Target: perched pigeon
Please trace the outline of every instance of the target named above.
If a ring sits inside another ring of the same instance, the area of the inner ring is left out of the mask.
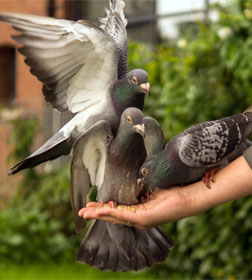
[[[135,108],[128,108],[123,113],[117,135],[113,137],[109,123],[105,121],[99,121],[74,143],[72,153],[71,180],[73,212],[77,219],[78,210],[85,206],[91,186],[96,185],[98,189],[97,200],[107,202],[112,201],[126,205],[130,205],[138,203],[138,197],[145,191],[137,186],[137,179],[138,169],[145,159],[146,153],[142,134],[143,132],[143,116],[141,111]],[[164,260],[167,256],[174,243],[169,236],[158,227],[146,230],[138,230],[134,227],[124,226],[97,220],[90,227],[83,241],[77,254],[77,260],[98,268],[102,270],[124,271],[133,270],[139,270],[145,267]],[[77,230],[81,230],[81,223],[76,219]]]
[[[164,136],[161,128],[157,120],[153,118],[149,117],[145,117],[143,120],[145,129],[145,133],[144,142],[147,154],[147,157],[149,157],[159,152],[163,149],[164,143]]]
[[[128,54],[126,25],[127,21],[123,14],[124,0],[110,0],[110,9],[106,11],[106,17],[100,20],[100,27],[83,19],[76,22],[60,19],[13,13],[0,13],[0,20],[8,22],[22,34],[12,37],[23,46],[18,49],[26,58],[25,62],[30,66],[30,70],[43,84],[43,92],[45,99],[54,108],[61,112],[68,110],[75,114],[72,119],[41,147],[10,170],[9,174],[14,174],[25,168],[33,167],[45,161],[54,159],[62,155],[69,154],[72,144],[73,137],[71,136],[74,129],[76,137],[85,131],[98,120],[107,120],[110,124],[114,134],[119,126],[121,112],[128,107],[136,107],[142,110],[144,103],[144,95],[149,93],[148,75],[144,70],[138,69],[133,70],[128,73],[127,58]]]
[[[150,189],[159,188],[168,188],[177,185],[192,183],[202,178],[204,174],[213,168],[219,167],[226,164],[241,154],[251,143],[248,138],[252,132],[252,111],[250,107],[247,111],[214,121],[206,122],[195,125],[172,138],[162,151],[148,158],[139,169],[139,177],[138,182],[140,186]],[[205,183],[209,188],[209,180],[205,177]]]

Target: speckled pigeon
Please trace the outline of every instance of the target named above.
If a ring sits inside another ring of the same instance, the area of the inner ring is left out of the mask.
[[[138,181],[140,185],[151,190],[155,188],[168,188],[177,185],[192,183],[201,179],[210,169],[224,165],[241,154],[251,143],[248,138],[252,132],[252,110],[250,108],[243,113],[233,115],[228,117],[213,121],[206,122],[195,125],[179,134],[170,140],[162,151],[148,158],[139,169],[139,177]],[[209,182],[207,179],[205,182],[209,188]]]
[[[123,14],[124,0],[110,0],[110,9],[106,11],[106,17],[100,20],[100,27],[83,19],[76,22],[60,19],[30,15],[10,13],[0,13],[0,20],[8,22],[22,34],[12,37],[23,46],[18,49],[26,58],[25,62],[30,66],[30,70],[43,84],[43,92],[45,99],[54,108],[61,112],[68,110],[75,116],[41,147],[10,170],[9,174],[14,174],[25,168],[33,167],[45,161],[54,159],[62,155],[69,154],[72,144],[73,137],[71,136],[74,129],[76,136],[81,134],[97,121],[104,119],[110,123],[113,133],[116,133],[120,120],[120,116],[124,109],[132,106],[142,110],[144,102],[144,95],[149,93],[148,75],[144,70],[138,69],[128,72],[127,58],[128,54],[126,25],[127,21]]]
[[[96,185],[98,189],[97,200],[106,202],[111,201],[126,205],[130,205],[138,203],[138,198],[144,190],[138,187],[137,182],[138,169],[145,159],[146,153],[142,134],[143,132],[143,116],[141,111],[135,108],[128,108],[123,113],[117,135],[113,137],[109,123],[105,121],[99,121],[75,142],[72,151],[71,182],[73,211],[76,218],[76,224],[77,230],[81,230],[81,220],[78,220],[77,214],[80,209],[85,206],[91,186]],[[164,260],[167,256],[170,250],[173,245],[173,241],[158,227],[146,230],[139,230],[133,227],[118,225],[111,223],[98,220],[92,223],[83,241],[77,254],[77,260],[98,268],[102,270],[124,271],[133,270],[139,270],[145,267]]]

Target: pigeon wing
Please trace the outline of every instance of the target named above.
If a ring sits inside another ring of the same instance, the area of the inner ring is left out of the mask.
[[[78,216],[78,211],[85,206],[89,199],[89,193],[92,186],[96,186],[98,187],[102,184],[104,175],[105,166],[107,155],[107,148],[113,137],[109,123],[102,120],[93,125],[86,133],[78,138],[74,144],[72,149],[71,178],[71,198],[73,213],[75,219],[76,231],[79,232],[85,225],[84,220]]]
[[[105,9],[106,17],[100,19],[100,27],[108,34],[112,37],[115,43],[117,48],[118,62],[118,79],[121,79],[125,77],[128,71],[128,50],[127,33],[126,28],[127,24],[127,20],[124,15],[125,2],[121,0],[110,0],[109,5],[109,9]]]
[[[26,57],[25,63],[29,65],[31,73],[35,75],[43,84],[43,92],[46,101],[50,103],[53,107],[60,111],[68,110],[75,113],[97,104],[109,94],[108,88],[117,78],[117,51],[115,43],[112,37],[107,34],[103,29],[96,25],[86,21],[75,22],[61,19],[22,14],[8,13],[0,13],[0,20],[10,23],[21,34],[13,37],[16,41],[22,45],[18,50]]]
[[[145,129],[145,133],[144,142],[147,154],[147,157],[149,157],[159,152],[163,149],[164,141],[164,136],[161,128],[158,122],[158,121],[153,118],[149,117],[145,117],[143,120]]]
[[[202,167],[213,166],[219,163],[234,152],[239,146],[252,132],[252,113],[238,114],[215,121],[203,123],[192,127],[176,137],[179,142],[179,156],[183,163],[192,167]]]

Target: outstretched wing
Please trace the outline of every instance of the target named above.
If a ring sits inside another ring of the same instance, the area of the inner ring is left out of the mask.
[[[103,180],[107,155],[107,148],[113,137],[109,123],[105,121],[99,121],[94,125],[83,135],[78,138],[74,144],[72,150],[71,177],[71,197],[73,213],[75,219],[76,231],[79,232],[85,225],[84,220],[78,216],[78,211],[85,206],[88,201],[89,192],[92,186],[99,186],[102,184]]]
[[[238,114],[218,120],[197,125],[183,132],[180,137],[179,152],[180,159],[187,165],[193,167],[199,167],[215,165],[219,163],[234,152],[237,147],[252,133],[252,113],[246,113],[244,114]]]
[[[0,20],[8,22],[22,34],[12,37],[23,46],[18,49],[26,58],[25,63],[29,65],[31,73],[35,75],[43,84],[43,92],[46,101],[50,103],[53,107],[60,111],[70,110],[71,112],[76,113],[96,104],[106,97],[109,87],[117,78],[117,49],[112,37],[105,32],[102,28],[86,21],[75,22],[66,20],[22,14],[8,13],[0,13]]]
[[[164,141],[164,136],[158,121],[153,118],[149,117],[145,117],[143,120],[145,129],[145,133],[144,142],[147,154],[147,157],[149,157],[159,152],[163,149]]]
[[[110,0],[109,5],[109,9],[105,9],[106,17],[100,19],[100,27],[108,34],[114,39],[117,48],[118,62],[118,79],[121,79],[125,77],[128,71],[128,50],[127,33],[126,28],[127,24],[127,20],[124,15],[125,2],[121,0]]]

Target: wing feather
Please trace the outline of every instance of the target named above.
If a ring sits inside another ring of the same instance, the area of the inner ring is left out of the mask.
[[[72,156],[71,171],[71,198],[72,204],[73,214],[75,218],[76,230],[80,231],[83,226],[82,219],[80,220],[78,216],[78,211],[85,206],[88,201],[88,197],[90,190],[92,186],[100,186],[103,181],[105,166],[107,155],[107,148],[113,137],[109,123],[105,121],[99,121],[94,125],[83,135],[78,138],[74,144],[71,152]]]
[[[128,71],[128,50],[127,33],[126,28],[127,24],[127,20],[124,15],[125,2],[121,0],[110,0],[109,5],[109,9],[105,9],[106,17],[100,19],[100,27],[108,34],[113,38],[115,42],[117,47],[118,63],[118,79],[121,79],[125,77]]]
[[[20,53],[26,57],[25,62],[31,67],[31,73],[35,75],[43,84],[43,92],[46,100],[55,108],[60,111],[70,110],[75,113],[86,109],[88,100],[88,106],[89,106],[109,97],[109,93],[108,88],[114,83],[117,78],[117,47],[112,37],[101,28],[95,25],[85,21],[74,22],[66,20],[21,14],[4,13],[0,13],[0,20],[8,22],[22,34],[13,37],[16,41],[22,45],[19,49]],[[73,93],[79,94],[73,103],[69,99],[75,97]],[[76,104],[77,100],[81,100],[79,104]],[[83,100],[79,95],[83,96]]]
[[[179,139],[179,156],[183,163],[189,166],[193,167],[212,166],[220,163],[235,151],[239,146],[252,132],[252,113],[247,113],[243,114],[238,114],[215,121],[203,123],[192,127],[185,131],[176,138]]]

